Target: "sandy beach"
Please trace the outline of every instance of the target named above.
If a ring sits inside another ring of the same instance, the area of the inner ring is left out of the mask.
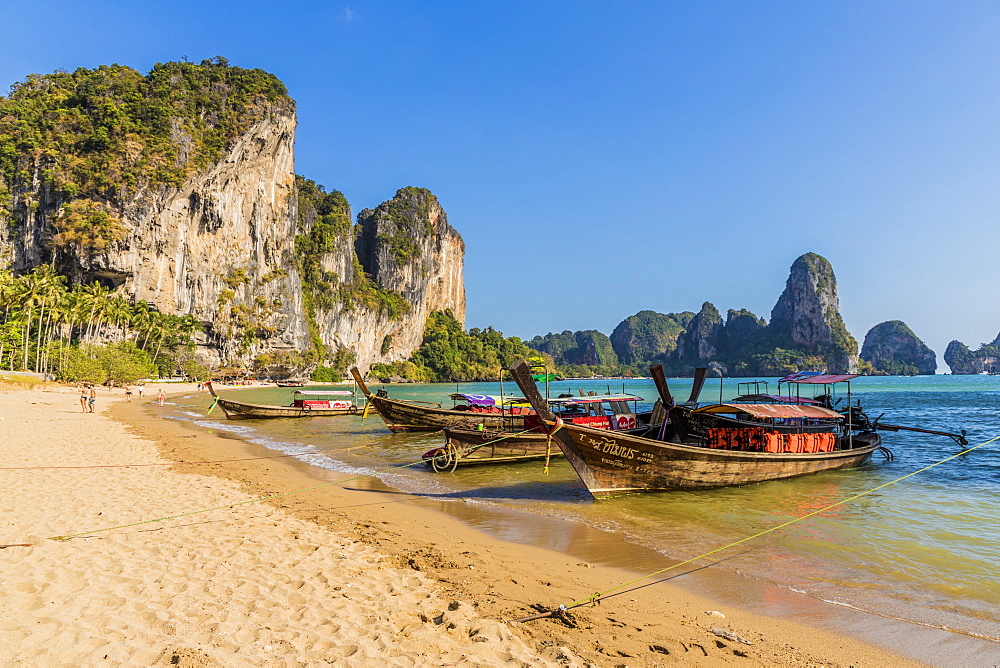
[[[143,398],[126,405],[121,390],[99,392],[96,414],[82,414],[75,390],[53,386],[0,392],[2,511],[0,530],[4,615],[0,620],[0,662],[5,664],[144,665],[574,665],[653,666],[673,663],[771,665],[918,665],[909,655],[793,619],[804,607],[785,616],[765,615],[724,604],[668,582],[632,588],[598,606],[575,608],[563,618],[514,623],[510,621],[637,577],[634,571],[591,563],[566,553],[503,541],[433,509],[417,498],[356,480],[341,486],[289,458],[265,458],[267,450],[161,419],[149,407],[159,387],[148,384]],[[885,621],[881,631],[913,633],[898,644],[927,643],[928,663],[944,663],[951,643],[968,639]],[[170,385],[167,392],[193,391],[193,386]],[[258,503],[259,496],[296,492]]]

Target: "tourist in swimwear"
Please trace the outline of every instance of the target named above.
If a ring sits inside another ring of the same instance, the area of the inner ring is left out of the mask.
[[[80,401],[82,412],[86,413],[88,404],[88,394],[87,385],[85,382],[80,389]]]
[[[125,393],[127,402],[131,402],[132,394],[132,390],[130,386],[126,384],[125,389]]]
[[[94,413],[94,406],[96,402],[96,388],[92,383],[89,387],[88,401],[87,399],[89,411],[90,413]]]
[[[160,389],[158,394],[157,397],[158,402],[161,407],[164,405],[165,399],[166,398],[164,393],[162,389]]]

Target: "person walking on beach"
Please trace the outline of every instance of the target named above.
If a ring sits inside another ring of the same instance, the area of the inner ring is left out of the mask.
[[[88,405],[88,395],[87,384],[85,383],[81,385],[80,392],[80,400],[81,408],[82,412],[86,413]]]
[[[137,385],[138,397],[140,399],[141,399],[143,395],[144,383],[140,383]]]
[[[125,389],[125,393],[127,402],[131,402],[132,394],[132,390],[130,386],[126,385],[124,389]]]
[[[88,401],[87,399],[89,411],[90,413],[94,413],[94,406],[96,402],[96,388],[92,383],[89,387]]]
[[[157,398],[160,407],[164,406],[165,396],[164,392],[161,388],[158,393]]]

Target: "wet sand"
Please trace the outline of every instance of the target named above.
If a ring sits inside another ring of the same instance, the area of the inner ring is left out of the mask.
[[[57,542],[44,537],[240,502],[332,482],[348,476],[314,468],[290,458],[251,459],[275,454],[261,447],[158,416],[149,385],[145,404],[118,402],[110,411],[129,427],[101,415],[80,415],[73,393],[32,391],[0,394],[6,447],[5,465],[187,462],[167,467],[0,472],[4,487],[17,504],[5,503],[0,543],[33,543],[0,550],[9,612],[0,623],[0,656],[6,660],[92,663],[109,654],[108,661],[197,665],[306,662],[363,665],[377,661],[398,665],[586,663],[637,666],[684,662],[711,665],[727,663],[857,665],[989,663],[994,644],[846,610],[774,587],[758,586],[709,566],[664,582],[631,588],[595,606],[576,608],[563,617],[516,624],[509,621],[585,597],[669,564],[660,555],[631,545],[610,534],[513,511],[497,512],[458,502],[442,502],[394,492],[375,480],[361,479],[254,503]]]

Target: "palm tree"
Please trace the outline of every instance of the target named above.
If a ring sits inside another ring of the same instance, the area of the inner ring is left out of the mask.
[[[86,331],[86,341],[91,341],[95,332],[94,322],[96,316],[99,324],[102,315],[106,307],[106,303],[110,294],[110,290],[103,287],[99,282],[95,281],[81,289],[82,294],[89,307]]]
[[[108,302],[107,313],[108,321],[116,326],[120,331],[120,338],[124,340],[126,331],[132,315],[132,308],[130,303],[123,297],[119,295],[109,297]]]
[[[138,340],[141,333],[145,331],[147,339],[148,338],[149,330],[153,324],[155,311],[148,301],[140,300],[135,303],[132,307],[132,312],[130,320],[130,325],[135,334],[134,338],[134,342],[138,347]]]
[[[41,371],[42,339],[45,328],[44,321],[46,307],[61,296],[65,291],[64,284],[66,280],[65,276],[58,275],[50,265],[43,265],[33,270],[32,275],[37,282],[37,298],[40,304],[35,355],[35,372]]]
[[[27,371],[29,351],[30,329],[33,318],[33,310],[39,294],[40,286],[39,276],[33,273],[20,277],[16,283],[16,299],[23,313],[27,309],[27,316],[23,322],[24,327],[23,334],[23,356],[21,370]]]

